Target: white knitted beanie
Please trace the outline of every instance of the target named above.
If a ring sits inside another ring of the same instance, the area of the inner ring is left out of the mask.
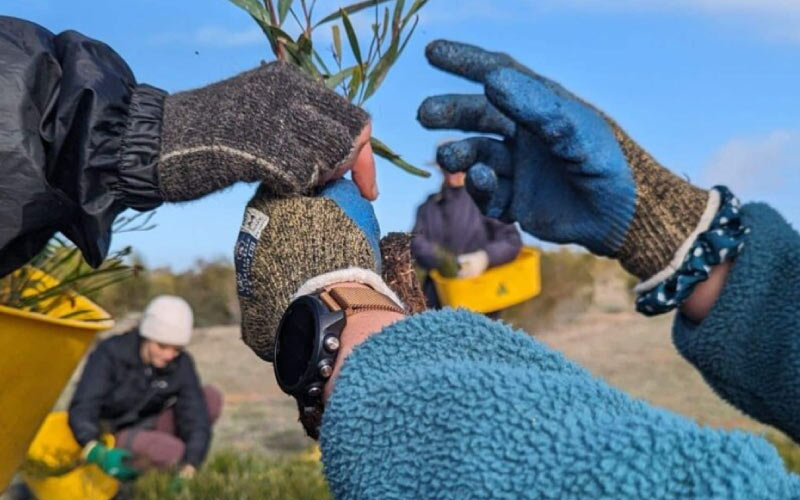
[[[165,344],[180,346],[185,346],[189,344],[193,327],[193,315],[191,307],[183,298],[169,295],[161,295],[151,300],[145,309],[139,328],[141,336],[148,339]]]

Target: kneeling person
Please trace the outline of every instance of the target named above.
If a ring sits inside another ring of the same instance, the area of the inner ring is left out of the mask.
[[[180,297],[163,295],[153,299],[146,308],[140,325],[127,333],[109,338],[101,342],[89,357],[69,408],[69,425],[78,443],[84,447],[84,457],[109,474],[120,479],[134,478],[138,470],[150,467],[163,468],[180,466],[181,476],[191,476],[204,460],[210,444],[212,423],[219,417],[222,403],[222,395],[212,386],[202,387],[191,356],[183,349],[190,341],[194,317],[190,306]],[[108,448],[97,441],[103,432],[114,432],[116,447]]]

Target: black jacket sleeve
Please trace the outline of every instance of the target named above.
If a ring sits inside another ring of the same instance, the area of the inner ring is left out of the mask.
[[[183,461],[197,467],[201,465],[205,458],[211,439],[211,422],[203,391],[192,359],[188,354],[183,354],[181,362],[178,368],[181,372],[180,376],[181,386],[175,406],[175,419],[178,436],[186,445]]]
[[[69,425],[77,442],[82,446],[93,440],[98,439],[101,433],[99,420],[102,403],[113,388],[112,379],[114,361],[105,344],[101,343],[89,356],[80,379],[69,406],[68,417]]]
[[[138,84],[126,63],[108,46],[71,30],[55,35],[40,26],[23,20],[0,16],[0,276],[7,274],[26,262],[39,251],[54,233],[60,231],[76,244],[91,265],[98,266],[107,254],[112,221],[124,209],[150,210],[162,202],[156,171],[165,93],[150,86]]]

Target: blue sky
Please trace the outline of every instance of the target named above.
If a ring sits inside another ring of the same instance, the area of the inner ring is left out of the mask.
[[[438,37],[459,40],[510,53],[532,68],[558,81],[608,112],[664,164],[704,187],[725,182],[743,199],[772,202],[797,227],[800,222],[800,32],[800,2],[793,0],[506,0],[499,2],[468,0],[430,0],[413,41],[374,98],[365,106],[373,115],[375,134],[416,164],[430,163],[436,142],[459,134],[425,131],[415,121],[416,107],[425,96],[439,93],[479,91],[477,87],[428,67],[422,54],[426,43]],[[175,91],[203,85],[252,67],[269,56],[264,38],[249,17],[226,0],[132,0],[125,2],[90,0],[4,0],[0,13],[36,21],[54,32],[73,28],[110,44],[127,60],[140,81]],[[151,266],[189,267],[198,258],[230,257],[245,205],[255,186],[241,185],[193,203],[159,208],[154,220],[159,226],[151,232],[118,235],[113,245],[132,244]],[[375,207],[384,231],[408,230],[417,204],[439,187],[438,175],[426,180],[409,176],[389,164],[379,163],[380,198]],[[330,10],[346,2],[319,0],[319,9]]]

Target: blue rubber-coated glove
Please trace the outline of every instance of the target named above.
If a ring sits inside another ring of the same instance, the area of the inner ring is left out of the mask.
[[[435,41],[427,47],[426,55],[432,65],[484,85],[484,95],[441,95],[426,99],[419,108],[418,119],[427,128],[455,129],[501,136],[497,139],[484,135],[442,145],[437,152],[437,162],[448,171],[468,171],[467,187],[488,215],[510,221],[518,221],[524,230],[541,239],[559,243],[576,243],[599,255],[617,257],[627,270],[644,280],[665,268],[681,245],[696,228],[708,203],[708,192],[695,187],[666,170],[634,142],[608,117],[558,84],[533,72],[505,54],[489,52],[474,46],[446,41]]]
[[[273,358],[274,338],[280,319],[295,294],[312,279],[337,272],[338,281],[362,281],[366,279],[382,285],[379,274],[381,259],[379,243],[380,229],[371,204],[361,196],[355,184],[348,180],[339,180],[325,186],[317,196],[297,196],[285,198],[274,198],[268,189],[260,189],[248,204],[235,250],[238,295],[242,316],[242,338],[257,355],[270,362]]]
[[[375,268],[379,271],[381,266],[380,239],[380,228],[371,203],[362,196],[357,186],[349,180],[341,179],[325,185],[320,191],[318,196],[333,201],[356,225],[362,231],[372,250],[376,259]]]

